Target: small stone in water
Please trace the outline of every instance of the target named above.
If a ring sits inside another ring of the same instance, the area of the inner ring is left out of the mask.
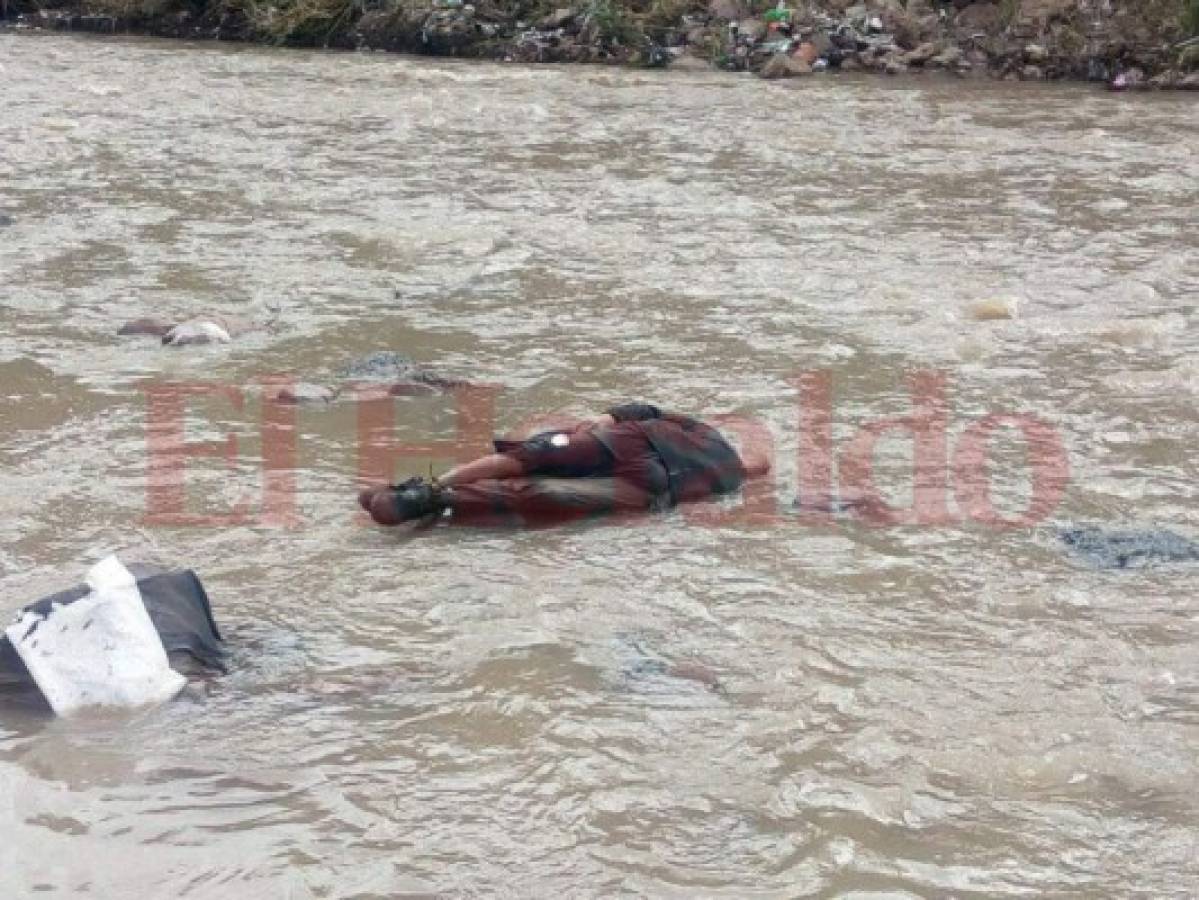
[[[992,298],[974,302],[970,307],[970,314],[977,322],[1015,319],[1017,311],[1017,303],[1014,299],[998,298]]]
[[[332,388],[316,384],[300,383],[293,386],[281,388],[274,398],[275,402],[286,404],[329,403],[336,399],[338,392]]]

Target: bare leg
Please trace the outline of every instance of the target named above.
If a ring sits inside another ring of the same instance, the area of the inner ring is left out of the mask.
[[[570,476],[581,480],[611,472],[611,452],[594,436],[580,432],[576,437],[535,443],[528,442],[511,451],[492,454],[453,468],[440,477],[434,487],[414,485],[367,488],[359,494],[359,502],[378,524],[391,525],[413,518],[413,513],[433,501],[433,495],[423,496],[420,491],[438,490],[438,486],[452,489],[452,494],[436,495],[437,500],[456,506],[456,494],[468,486],[482,483],[500,485],[528,474]],[[554,499],[550,506],[560,506],[562,501]]]
[[[492,454],[453,468],[437,479],[442,485],[451,486],[487,479],[499,480],[521,476],[524,472],[523,464],[518,460],[506,454]]]

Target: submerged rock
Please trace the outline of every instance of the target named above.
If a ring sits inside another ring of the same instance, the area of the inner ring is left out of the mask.
[[[316,404],[333,402],[341,394],[339,389],[323,385],[310,383],[299,383],[293,386],[281,388],[273,399],[278,403],[291,404]]]
[[[1084,526],[1065,529],[1059,532],[1059,538],[1067,547],[1099,569],[1143,568],[1153,565],[1199,561],[1199,544],[1171,531],[1163,529],[1129,530],[1106,530],[1096,526]]]
[[[355,380],[383,381],[403,377],[415,368],[415,363],[410,357],[391,351],[377,351],[354,359],[337,370],[338,376],[346,379]]]
[[[1017,316],[1018,302],[1014,299],[994,298],[975,301],[969,308],[969,313],[973,319],[981,322],[1013,319]]]
[[[467,383],[461,380],[445,378],[422,366],[406,355],[391,351],[376,351],[353,360],[339,369],[336,374],[345,380],[395,384],[409,382],[427,385],[436,388],[451,388],[461,386]]]
[[[392,351],[376,351],[352,360],[335,371],[334,376],[341,382],[363,385],[378,389],[377,396],[424,396],[466,385],[465,381],[444,377],[418,364],[408,356]],[[280,389],[272,398],[275,402],[287,404],[325,404],[333,402],[348,393],[346,387],[339,385],[330,386],[313,382],[302,382]]]
[[[723,696],[727,695],[726,688],[716,671],[701,662],[690,660],[677,661],[669,659],[647,648],[642,638],[634,635],[622,634],[614,637],[613,648],[620,659],[619,668],[621,681],[625,690],[646,693],[674,694],[689,683],[711,693]]]

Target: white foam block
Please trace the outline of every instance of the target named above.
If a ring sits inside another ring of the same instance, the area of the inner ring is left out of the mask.
[[[6,630],[6,634],[56,714],[67,715],[88,707],[127,708],[162,702],[174,696],[185,685],[185,679],[171,668],[163,644],[147,613],[134,577],[115,556],[108,556],[89,571],[86,581],[92,593],[70,604],[56,605],[46,617],[25,610]]]

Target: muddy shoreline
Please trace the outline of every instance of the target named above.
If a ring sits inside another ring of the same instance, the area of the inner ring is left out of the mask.
[[[1118,90],[1199,89],[1199,39],[1184,0],[1126,3],[1110,0],[1038,0],[943,3],[885,0],[849,5],[842,0],[802,4],[750,5],[734,0],[654,5],[645,11],[603,0],[557,8],[451,0],[391,0],[387,3],[335,0],[303,7],[163,2],[133,6],[114,0],[93,0],[51,8],[23,9],[21,2],[8,4],[5,29],[128,34],[196,40],[221,40],[534,63],[579,63],[749,71],[765,78],[793,78],[840,71],[863,71],[891,75],[939,72],[962,78],[1089,81]]]

